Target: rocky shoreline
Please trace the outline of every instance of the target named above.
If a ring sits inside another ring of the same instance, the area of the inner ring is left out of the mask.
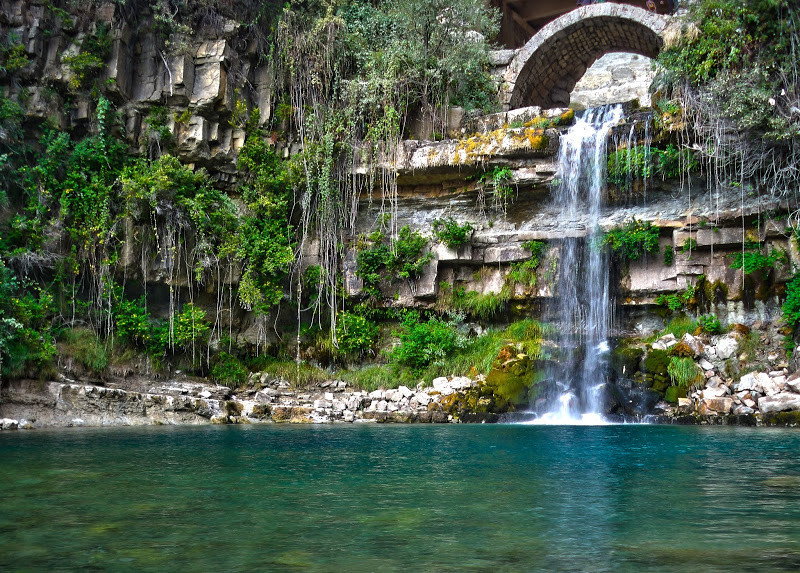
[[[173,380],[147,386],[140,380],[127,389],[84,383],[64,378],[57,382],[18,381],[3,388],[0,410],[0,430],[31,429],[53,427],[287,423],[296,424],[375,423],[493,423],[505,421],[501,415],[480,410],[483,380],[465,377],[437,378],[430,387],[406,387],[368,392],[350,388],[345,382],[332,380],[310,388],[294,388],[284,379],[255,374],[249,390],[233,392],[225,386],[211,385],[192,380]],[[640,418],[609,418],[618,421],[686,425],[799,426],[800,422],[800,371],[788,377],[783,370],[769,373],[748,373],[736,384],[728,384],[715,375],[708,377],[705,387],[693,389],[676,407],[661,401],[657,406],[657,413]]]

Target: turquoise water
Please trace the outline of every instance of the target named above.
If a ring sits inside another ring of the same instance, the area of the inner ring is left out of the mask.
[[[8,432],[0,433],[0,570],[235,571],[792,571],[800,569],[800,430],[774,429],[642,426],[562,427],[461,425],[457,426],[278,426],[115,429]]]

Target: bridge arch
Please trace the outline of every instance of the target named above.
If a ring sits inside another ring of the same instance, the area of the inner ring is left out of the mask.
[[[670,17],[653,13],[638,7],[614,3],[598,3],[578,8],[551,22],[537,32],[515,56],[504,73],[500,99],[506,109],[514,109],[527,106],[556,107],[568,105],[571,91],[586,71],[599,57],[611,52],[630,52],[653,58],[657,56],[663,44],[663,35],[670,22]]]

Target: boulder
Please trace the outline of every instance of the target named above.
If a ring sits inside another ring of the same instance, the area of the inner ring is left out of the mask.
[[[712,363],[705,359],[701,359],[698,363],[701,368],[705,371],[713,371],[714,367]]]
[[[707,410],[714,412],[726,414],[730,412],[733,405],[733,400],[729,397],[717,397],[703,400],[703,404]]]
[[[413,397],[414,393],[411,389],[404,385],[400,385],[397,390],[401,395],[404,398],[408,398]]]
[[[800,395],[792,393],[780,393],[774,395],[762,397],[758,401],[758,406],[762,413],[768,413],[785,411],[790,410],[800,410]]]
[[[2,418],[4,419],[0,419],[0,430],[15,430],[19,428],[19,424],[18,420],[11,419],[7,418]]]
[[[431,400],[431,396],[428,394],[424,392],[420,392],[416,394],[414,398],[417,402],[419,404],[423,406],[427,406],[427,405]]]
[[[698,356],[704,351],[704,346],[701,341],[690,334],[686,332],[681,339],[681,342],[691,349],[695,358]],[[708,370],[712,368],[704,368],[704,370]]]
[[[738,347],[738,343],[733,337],[723,337],[716,343],[715,347],[717,358],[720,360],[726,360],[734,356]]]

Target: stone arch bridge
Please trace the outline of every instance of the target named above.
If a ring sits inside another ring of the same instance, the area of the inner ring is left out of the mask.
[[[529,106],[547,108],[569,105],[571,91],[590,66],[600,57],[611,52],[630,52],[653,58],[657,56],[664,42],[665,33],[672,23],[672,17],[658,14],[631,5],[612,3],[600,3],[577,8],[544,26],[518,51],[501,75],[500,100],[506,110]]]

